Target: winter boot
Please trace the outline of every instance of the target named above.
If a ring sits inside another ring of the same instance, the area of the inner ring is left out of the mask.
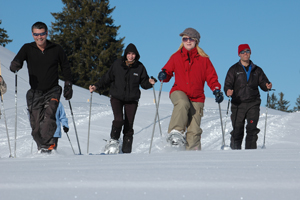
[[[115,140],[119,140],[121,131],[122,130],[123,122],[124,121],[113,121],[112,125],[111,134],[110,133],[111,138]]]
[[[231,141],[230,146],[232,150],[240,150],[241,148],[241,143],[243,142],[235,141],[233,137],[231,137]]]
[[[119,152],[119,141],[120,140],[110,139],[106,145],[104,151],[105,154],[118,154]]]
[[[180,131],[173,129],[169,134],[167,138],[167,142],[173,147],[184,147],[186,143],[186,141],[184,133],[181,131]]]
[[[129,136],[125,135],[124,134],[123,139],[122,152],[125,153],[131,153],[132,150],[133,136]]]
[[[246,138],[245,149],[257,149],[257,142],[256,144],[258,137],[256,133],[254,136],[252,136],[248,134],[247,134]]]

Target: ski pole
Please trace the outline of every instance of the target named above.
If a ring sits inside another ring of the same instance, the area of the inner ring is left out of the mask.
[[[226,126],[228,115],[230,105],[231,99],[231,95],[228,100],[228,103],[226,115],[224,126],[224,133],[226,133]],[[223,140],[225,141],[225,139]],[[224,143],[225,143],[226,142],[224,142]]]
[[[151,152],[152,144],[154,135],[154,131],[156,119],[158,115],[158,108],[161,94],[163,83],[163,81],[161,81],[161,83],[159,93],[158,99],[156,112],[154,120],[154,124],[152,134],[150,145],[149,150],[149,155]]]
[[[1,105],[4,118],[6,130],[8,142],[9,151],[10,153],[9,157],[11,158],[13,157],[12,154],[11,148],[9,135],[8,130],[6,117],[5,112],[3,100],[3,96],[1,90],[0,91],[1,101]]]
[[[222,133],[222,144],[221,149],[224,150],[225,146],[225,136],[224,132],[222,119],[221,108],[220,103],[218,103],[219,109],[220,118]]]
[[[161,137],[162,137],[162,133],[161,128],[159,115],[158,110],[159,106],[157,101],[156,96],[154,85],[152,85],[154,97],[154,99],[156,107],[157,116],[159,128]],[[152,75],[151,78],[152,80],[153,78],[156,83],[157,81]],[[154,128],[155,126],[155,121],[154,123]]]
[[[79,152],[79,155],[82,155],[81,152],[79,141],[76,127],[73,113],[72,108],[70,101],[71,100],[68,100],[71,113],[73,121],[75,132],[77,140]]]
[[[65,132],[69,141],[70,144],[73,152],[75,156],[75,152],[71,142],[69,136],[67,132]]]
[[[267,102],[266,111],[265,122],[264,135],[262,149],[265,149],[266,148],[265,143],[266,132],[267,120],[267,116],[269,104],[269,92],[271,90],[275,91],[275,89],[271,89],[269,90],[268,89],[267,96]]]
[[[89,117],[88,132],[87,148],[87,154],[89,154],[89,143],[90,133],[90,129],[91,115],[92,100],[92,96],[93,92],[91,92],[90,100],[90,104]]]
[[[16,149],[17,141],[16,143],[17,139],[17,76],[18,78],[17,73],[19,71],[16,71],[15,74],[15,134],[14,149],[14,156],[16,159]]]

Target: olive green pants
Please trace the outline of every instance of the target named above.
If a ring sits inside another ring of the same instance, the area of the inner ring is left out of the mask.
[[[203,114],[204,103],[198,102],[194,102],[190,101],[186,94],[183,92],[178,90],[171,93],[170,98],[174,106],[168,130],[169,134],[173,129],[180,131],[186,132],[186,139],[187,143],[186,146],[186,150],[201,150],[201,138],[202,130],[200,127],[201,122],[201,118]]]

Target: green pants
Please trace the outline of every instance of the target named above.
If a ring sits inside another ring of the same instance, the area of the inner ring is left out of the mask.
[[[174,106],[168,130],[169,134],[173,129],[180,131],[186,132],[186,139],[187,143],[186,146],[186,150],[201,150],[201,142],[200,142],[202,131],[200,127],[201,122],[201,118],[203,114],[204,103],[198,102],[194,102],[190,101],[186,94],[183,92],[178,90],[171,93],[170,98]]]

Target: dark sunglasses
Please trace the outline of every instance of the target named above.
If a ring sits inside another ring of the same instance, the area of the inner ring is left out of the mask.
[[[44,32],[42,33],[33,33],[34,36],[40,36],[38,35],[43,36],[47,34],[47,32]]]
[[[192,42],[196,41],[194,40],[196,39],[185,37],[183,37],[182,40],[183,42],[187,42],[189,40]]]
[[[249,53],[250,53],[250,50],[244,50],[240,52],[240,54]]]

